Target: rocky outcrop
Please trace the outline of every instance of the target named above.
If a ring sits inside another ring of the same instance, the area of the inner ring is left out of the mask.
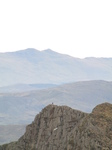
[[[112,148],[112,104],[106,103],[99,105],[94,108],[91,114],[84,113],[66,106],[63,106],[49,105],[42,110],[36,117],[33,123],[27,126],[25,134],[16,142],[8,144],[1,146],[0,150],[111,150]]]

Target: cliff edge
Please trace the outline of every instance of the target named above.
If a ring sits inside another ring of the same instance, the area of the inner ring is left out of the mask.
[[[66,106],[63,106],[49,105],[46,107],[37,115],[32,123],[26,127],[26,131],[24,135],[16,142],[14,142],[9,144],[1,145],[0,150],[111,150],[112,148],[112,104],[106,103],[104,103],[97,106],[93,109],[92,113],[88,114],[71,108]]]

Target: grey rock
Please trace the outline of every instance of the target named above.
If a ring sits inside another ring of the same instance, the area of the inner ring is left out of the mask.
[[[49,105],[42,110],[35,118],[35,119],[31,124],[27,126],[25,134],[16,142],[4,145],[0,147],[0,150],[111,150],[112,148],[112,104],[106,103],[104,103],[97,106],[93,109],[92,113],[88,114],[83,112],[72,109],[70,107],[64,106]]]

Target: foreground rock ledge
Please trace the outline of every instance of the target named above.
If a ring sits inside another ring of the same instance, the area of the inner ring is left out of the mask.
[[[63,106],[49,105],[42,110],[35,118],[35,119],[31,124],[26,127],[26,131],[24,135],[16,142],[10,143],[11,144],[6,144],[0,147],[0,150],[112,150],[112,104],[106,103],[104,103],[97,106],[93,109],[92,113],[88,114],[71,108],[66,106]]]

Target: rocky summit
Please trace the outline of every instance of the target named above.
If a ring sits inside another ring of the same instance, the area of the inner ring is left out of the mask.
[[[35,118],[35,119],[31,124],[26,127],[26,131],[24,135],[16,142],[13,142],[9,144],[1,145],[0,150],[112,150],[112,104],[106,103],[104,103],[97,106],[93,109],[92,113],[88,114],[71,108],[66,106],[49,105],[42,110]]]

